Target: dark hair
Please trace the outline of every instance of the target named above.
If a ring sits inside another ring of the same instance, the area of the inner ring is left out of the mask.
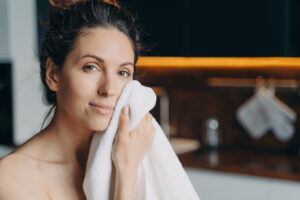
[[[46,82],[46,62],[49,57],[60,70],[63,66],[67,56],[74,47],[75,49],[79,36],[85,31],[90,28],[100,27],[111,28],[115,28],[125,34],[131,42],[134,53],[134,70],[133,79],[136,79],[136,69],[135,65],[141,53],[144,49],[140,38],[140,31],[141,33],[140,25],[136,22],[136,18],[126,9],[118,5],[120,4],[106,2],[103,0],[87,0],[83,1],[81,0],[64,7],[52,7],[49,14],[49,20],[48,27],[43,38],[39,53],[40,65],[40,75],[44,88],[44,99],[47,105],[52,105],[52,107],[44,120],[43,124],[57,103],[56,100],[56,93],[50,90]]]

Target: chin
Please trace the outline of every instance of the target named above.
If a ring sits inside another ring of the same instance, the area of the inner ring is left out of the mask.
[[[103,118],[99,120],[91,120],[88,125],[89,129],[93,131],[97,131],[101,132],[106,131],[107,127],[108,128],[110,122],[111,121],[104,118],[103,120]]]

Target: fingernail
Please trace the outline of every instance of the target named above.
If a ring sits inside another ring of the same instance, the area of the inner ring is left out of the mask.
[[[128,105],[127,107],[126,105],[123,109],[123,112],[121,112],[125,115],[128,115],[129,111]]]

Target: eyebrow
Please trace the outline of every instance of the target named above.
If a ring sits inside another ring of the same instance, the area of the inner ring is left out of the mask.
[[[102,63],[105,63],[104,59],[101,58],[101,57],[93,55],[86,55],[82,56],[82,58],[89,57],[93,58],[97,60]],[[132,65],[133,67],[133,63],[131,62],[124,62],[126,63],[122,63],[120,66]]]

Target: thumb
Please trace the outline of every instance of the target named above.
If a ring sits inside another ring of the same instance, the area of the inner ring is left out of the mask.
[[[122,109],[119,120],[119,127],[118,134],[119,132],[119,137],[125,137],[129,136],[130,119],[129,114],[129,108],[128,106],[124,106]]]

